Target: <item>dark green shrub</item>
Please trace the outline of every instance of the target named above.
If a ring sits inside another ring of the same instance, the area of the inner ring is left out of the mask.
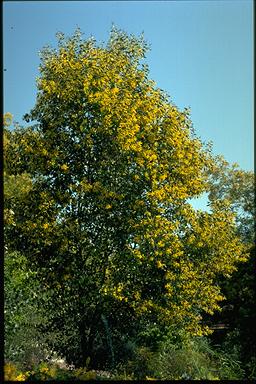
[[[146,376],[151,376],[153,373],[153,369],[151,368],[151,364],[153,356],[153,352],[147,347],[141,347],[137,349],[133,360],[128,363],[129,371],[134,374],[135,379],[142,380],[146,378]]]
[[[251,380],[256,380],[256,358],[254,355],[249,361],[246,366],[247,372],[249,373],[248,375],[248,379]]]

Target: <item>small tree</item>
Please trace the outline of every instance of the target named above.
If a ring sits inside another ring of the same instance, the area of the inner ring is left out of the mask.
[[[246,369],[246,374],[255,376],[256,365],[254,357],[256,352],[255,347],[255,340],[256,336],[255,327],[256,316],[255,311],[255,294],[256,288],[255,269],[255,176],[253,172],[241,170],[237,164],[230,164],[221,157],[216,159],[216,167],[214,172],[210,176],[210,182],[211,184],[209,198],[212,200],[225,200],[229,201],[232,211],[236,214],[236,230],[246,247],[249,254],[248,262],[239,264],[236,271],[230,279],[220,279],[219,283],[226,298],[226,302],[221,313],[215,315],[216,320],[229,323],[229,330],[224,345],[239,349],[239,356]]]
[[[5,197],[4,216],[5,228],[4,237],[5,241],[4,246],[5,253],[4,262],[4,299],[5,341],[4,345],[5,353],[5,359],[19,365],[21,368],[31,368],[32,364],[38,362],[46,357],[47,351],[45,350],[46,342],[44,335],[40,331],[40,327],[45,321],[42,308],[38,307],[38,296],[40,296],[40,285],[36,276],[36,271],[31,270],[28,259],[21,251],[15,251],[11,243],[11,237],[16,231],[16,222],[19,226],[22,215],[22,208],[26,209],[27,203],[27,199],[32,187],[32,181],[29,175],[26,173],[15,175],[9,174],[7,164],[5,164],[4,181],[4,191]],[[9,143],[10,135],[6,128],[12,124],[12,115],[8,113],[4,115],[4,149],[7,150]]]

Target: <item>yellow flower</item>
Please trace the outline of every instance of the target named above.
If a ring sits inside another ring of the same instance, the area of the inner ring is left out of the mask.
[[[112,94],[113,93],[115,94],[119,92],[119,89],[116,87],[115,86],[112,90]]]
[[[24,374],[20,373],[16,378],[15,380],[18,381],[25,381],[26,380],[26,376]]]
[[[105,208],[107,209],[111,209],[112,207],[112,205],[108,204],[107,204]]]
[[[60,167],[63,171],[67,171],[69,167],[68,166],[67,164],[62,164],[64,165],[60,165],[62,166]]]
[[[44,229],[46,229],[50,226],[49,225],[48,223],[44,223],[43,226]]]
[[[158,260],[157,263],[157,268],[161,268],[165,265],[160,261]]]
[[[158,243],[159,248],[160,247],[164,247],[164,243],[161,239]]]
[[[47,373],[49,370],[49,368],[47,367],[41,367],[40,370],[41,373]]]

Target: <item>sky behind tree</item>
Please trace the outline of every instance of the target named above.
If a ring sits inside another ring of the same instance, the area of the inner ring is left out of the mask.
[[[230,0],[204,1],[16,1],[4,1],[3,6],[3,14],[4,80],[4,112],[11,112],[14,116],[14,120],[23,125],[22,116],[34,106],[36,95],[36,77],[38,76],[39,52],[45,44],[55,46],[57,41],[55,35],[58,30],[70,36],[78,26],[84,34],[84,38],[94,36],[98,42],[107,41],[112,24],[128,33],[138,35],[144,32],[145,39],[151,47],[146,60],[150,70],[150,77],[155,80],[158,86],[169,94],[172,102],[181,109],[191,107],[191,117],[196,134],[205,142],[212,141],[214,154],[221,154],[230,162],[237,162],[243,170],[253,170],[253,4],[251,0]]]

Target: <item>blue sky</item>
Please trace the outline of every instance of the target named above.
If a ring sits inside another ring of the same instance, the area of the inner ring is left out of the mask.
[[[129,33],[140,34],[143,30],[145,38],[152,46],[146,60],[150,69],[150,77],[156,81],[158,86],[163,89],[170,95],[171,99],[179,108],[190,107],[192,121],[197,135],[204,141],[212,141],[214,154],[221,154],[230,162],[237,162],[243,170],[253,170],[253,58],[253,4],[251,0],[199,1],[17,1],[4,1],[3,6],[3,19],[4,69],[4,112],[10,111],[14,116],[14,120],[25,125],[21,117],[34,106],[36,94],[36,77],[38,73],[39,59],[38,52],[44,45],[56,45],[55,32],[61,31],[68,35],[72,34],[78,25],[86,38],[92,35],[99,41],[107,41],[112,23]]]

